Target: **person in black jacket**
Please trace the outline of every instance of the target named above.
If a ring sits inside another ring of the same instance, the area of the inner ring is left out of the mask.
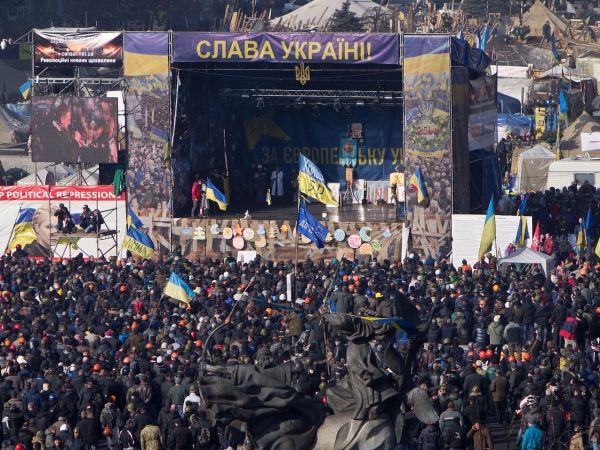
[[[566,421],[565,412],[558,407],[558,402],[552,397],[550,409],[544,414],[542,418],[548,439],[550,443],[550,448],[559,448],[559,445],[562,440],[562,437],[566,430]]]
[[[489,336],[487,332],[487,328],[488,326],[485,320],[485,316],[480,316],[479,320],[474,327],[472,334],[472,339],[482,347],[489,345]]]
[[[76,426],[80,430],[81,436],[85,443],[87,447],[92,450],[96,450],[98,442],[103,438],[102,429],[98,420],[94,419],[94,415],[92,410],[88,409],[85,414],[85,418],[84,418],[77,423]]]
[[[543,348],[546,348],[548,340],[549,334],[549,324],[552,313],[551,311],[545,302],[541,302],[540,306],[536,310],[534,316],[534,327],[536,331]]]
[[[533,329],[536,308],[532,301],[531,297],[528,297],[523,305],[523,322],[521,328],[521,332],[522,334],[521,338],[521,342],[526,342],[530,334]]]
[[[452,421],[452,425],[444,427],[443,437],[448,449],[461,449],[465,448],[465,434],[463,426],[460,425],[460,417],[455,416]]]
[[[193,436],[191,431],[186,427],[182,426],[182,422],[181,419],[175,419],[175,427],[171,434],[170,439],[169,446],[171,450],[190,450],[193,446]]]
[[[567,317],[567,311],[564,305],[563,300],[558,300],[554,309],[551,317],[550,322],[553,328],[553,340],[554,344],[558,349],[561,339],[564,344],[564,340],[558,335]]]
[[[580,388],[575,388],[572,396],[569,402],[570,412],[570,416],[569,425],[570,429],[574,429],[575,425],[585,426],[586,421],[588,408],[587,406],[587,402],[581,394]]]

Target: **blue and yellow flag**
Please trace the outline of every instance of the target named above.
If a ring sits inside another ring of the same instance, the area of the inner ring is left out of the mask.
[[[127,217],[127,222],[128,226],[133,227],[139,230],[143,229],[143,224],[141,221],[134,212],[130,205]]]
[[[305,200],[301,198],[297,222],[297,231],[315,243],[318,248],[324,248],[323,244],[329,232],[327,228],[311,215],[309,211],[307,210]]]
[[[520,216],[520,219],[515,240],[515,247],[520,248],[525,247],[525,241],[530,238],[528,231],[527,220],[525,214],[527,203],[527,192],[525,195],[519,206],[517,212],[517,216]]]
[[[267,192],[265,200],[268,206],[271,206],[272,204],[272,198],[271,193],[269,188],[267,191]]]
[[[495,239],[496,235],[495,212],[494,205],[494,201],[493,196],[490,200],[489,206],[487,212],[480,244],[478,258],[481,259],[484,254],[488,251]]]
[[[300,156],[298,182],[298,188],[300,192],[310,197],[314,198],[322,203],[335,206],[339,206],[331,191],[326,185],[323,175],[317,166],[309,159],[302,154]]]
[[[384,324],[391,324],[392,326],[409,334],[414,333],[418,331],[417,327],[412,323],[405,320],[401,318],[390,318],[368,317],[363,317],[363,319],[373,322]]]
[[[170,297],[185,303],[189,305],[191,303],[191,299],[194,297],[194,293],[184,281],[176,274],[172,272],[167,283],[165,287],[164,294]]]
[[[124,239],[122,246],[126,249],[141,256],[146,259],[150,259],[154,253],[154,245],[150,237],[137,229],[133,226],[130,226]]]
[[[32,84],[32,80],[28,80],[27,82],[20,86],[20,91],[24,99],[27,100],[29,97],[31,93]]]
[[[207,178],[206,183],[206,199],[212,200],[216,202],[221,210],[226,210],[228,202],[227,197],[216,188],[213,184],[210,179]]]
[[[420,170],[420,167],[418,167],[415,172],[410,179],[410,183],[413,188],[417,193],[417,199],[418,203],[422,202],[428,196],[422,177]]]
[[[23,247],[32,242],[36,241],[37,237],[32,224],[32,219],[35,212],[35,208],[21,208],[19,212],[13,228],[12,238],[7,248],[11,250],[15,250],[17,244],[19,244]]]

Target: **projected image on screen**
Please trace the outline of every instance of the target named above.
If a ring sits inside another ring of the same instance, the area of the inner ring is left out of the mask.
[[[32,97],[32,141],[31,146],[33,162],[102,163],[118,163],[117,128],[117,116],[118,106],[116,98],[49,97]]]

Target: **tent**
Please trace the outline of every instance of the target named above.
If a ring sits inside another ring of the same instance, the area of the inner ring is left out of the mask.
[[[564,130],[561,141],[561,152],[563,157],[585,156],[586,154],[592,157],[600,156],[600,151],[596,151],[582,152],[581,147],[581,133],[587,133],[600,132],[600,124],[586,112],[583,112],[579,117]]]
[[[502,138],[506,138],[510,132],[518,136],[525,134],[533,129],[534,123],[532,119],[525,115],[521,116],[520,114],[507,114],[497,113],[497,123],[498,143]]]
[[[497,113],[507,113],[511,114],[520,113],[521,107],[521,102],[517,99],[513,97],[497,92]]]
[[[548,276],[554,267],[554,259],[553,257],[531,249],[532,248],[524,247],[503,258],[499,259],[498,266],[514,264],[539,264],[543,269],[546,276]]]
[[[550,164],[556,160],[555,153],[539,144],[532,148],[523,152],[518,156],[515,185],[515,190],[522,192],[531,190],[538,191],[545,191],[546,187],[548,173]]]
[[[552,13],[541,1],[537,0],[523,16],[522,26],[529,26],[531,30],[530,35],[533,36],[543,36],[543,25],[549,20],[553,31],[559,30],[564,33],[568,26],[568,24],[566,20]],[[519,23],[518,17],[512,20],[515,24]]]
[[[35,173],[28,176],[17,181],[17,185],[21,186],[40,185],[54,185],[56,182],[76,173],[76,169],[71,168],[62,164],[57,164],[55,165],[51,165],[39,170]]]
[[[272,20],[272,25],[280,25],[290,29],[311,28],[322,28],[326,27],[331,17],[337,9],[341,9],[345,0],[314,0],[299,8],[278,18]],[[357,17],[362,17],[367,10],[374,8],[381,8],[382,13],[391,11],[370,0],[350,0],[350,11],[356,13]]]
[[[81,185],[86,186],[97,186],[99,181],[99,166],[97,165],[86,169],[82,169],[81,175],[76,172],[56,182],[56,185],[65,186]]]

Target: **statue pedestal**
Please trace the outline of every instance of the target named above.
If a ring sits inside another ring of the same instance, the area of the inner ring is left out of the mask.
[[[328,416],[317,432],[317,439],[313,450],[393,450],[395,447],[395,433],[393,424],[388,414],[381,414],[376,420],[352,420],[352,413],[334,415]]]

